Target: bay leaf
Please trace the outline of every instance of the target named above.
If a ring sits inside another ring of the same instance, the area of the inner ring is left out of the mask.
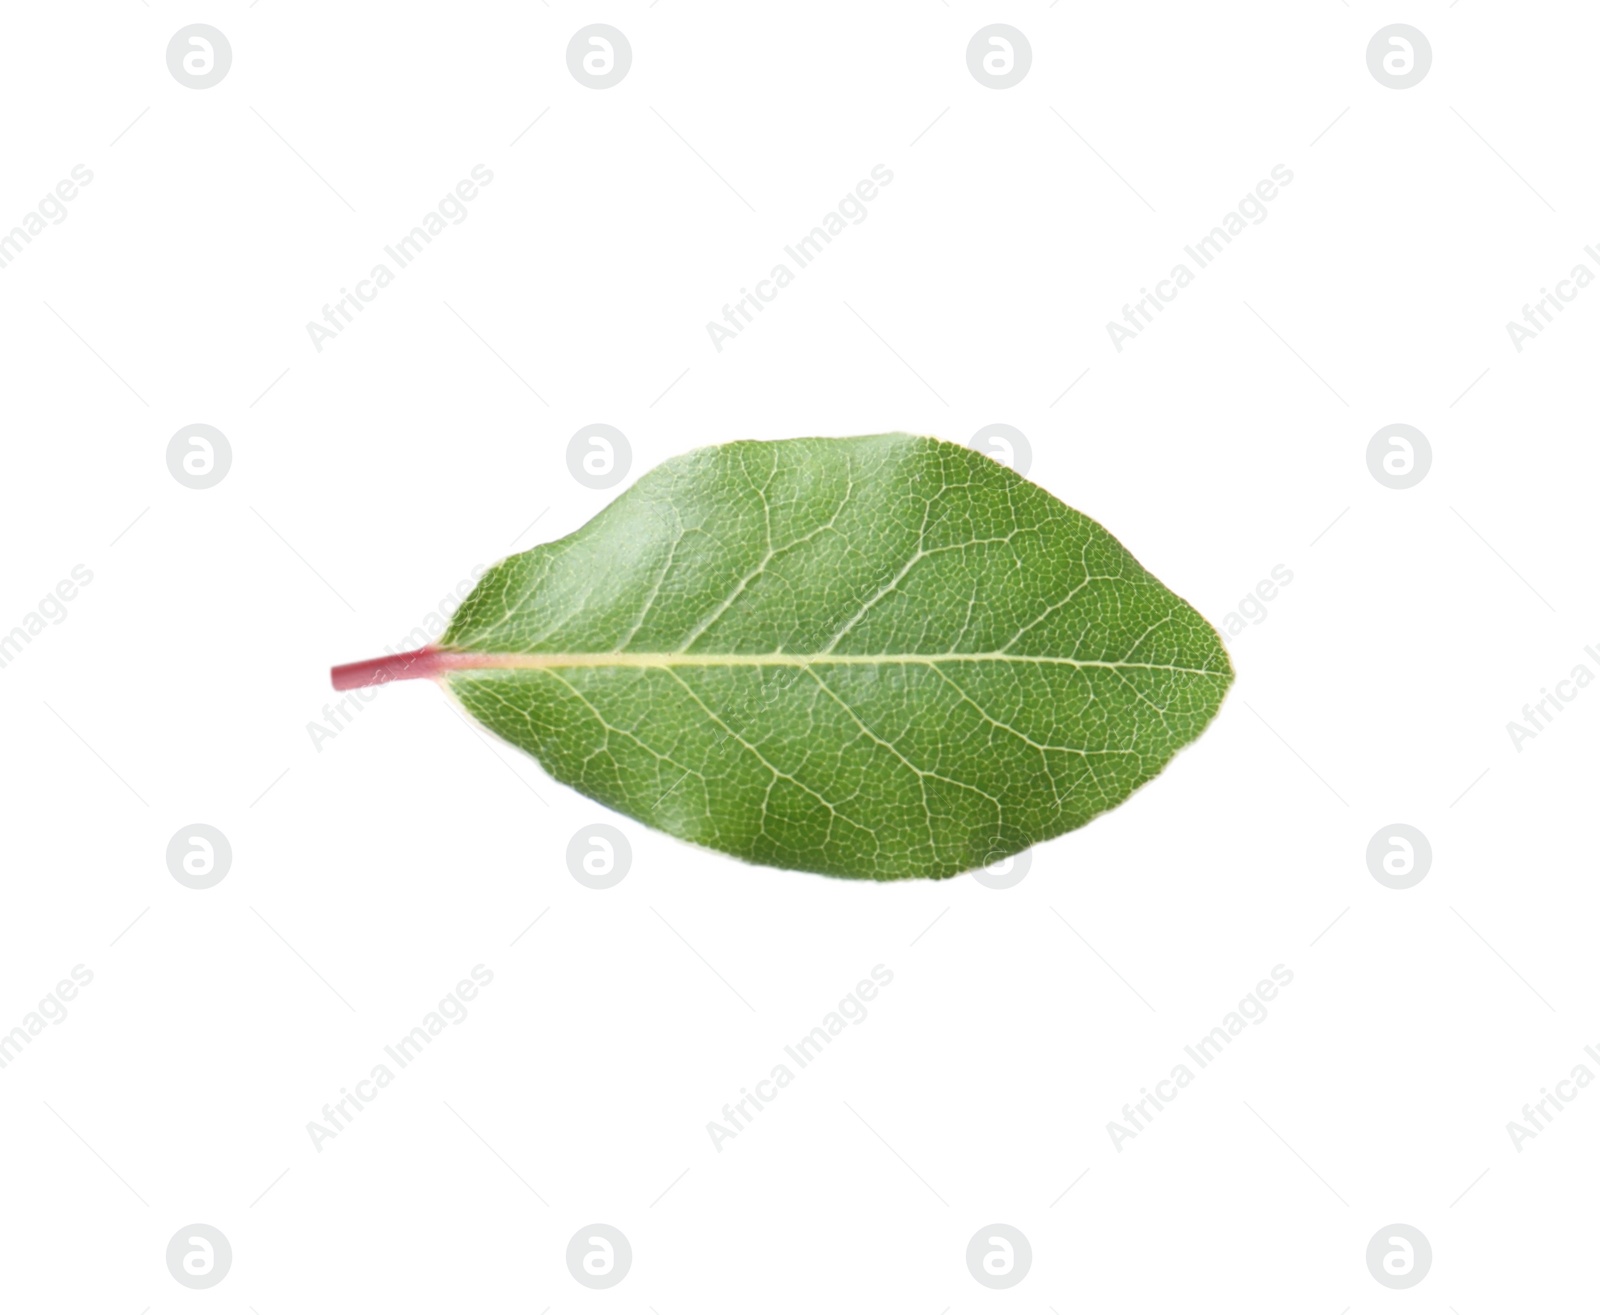
[[[1097,523],[982,453],[928,437],[889,435],[733,443],[691,451],[652,470],[575,533],[498,562],[465,599],[436,647],[334,669],[338,689],[422,675],[434,677],[486,728],[535,757],[551,776],[610,808],[681,838],[755,863],[855,878],[945,877],[987,865],[1084,824],[1128,798],[1208,725],[1233,678],[1218,634]]]

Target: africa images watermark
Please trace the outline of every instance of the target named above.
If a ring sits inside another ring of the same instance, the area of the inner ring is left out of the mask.
[[[59,625],[68,617],[67,605],[76,598],[80,588],[88,586],[94,579],[93,571],[80,563],[71,568],[70,579],[61,579],[52,590],[8,632],[0,632],[0,668],[10,665],[31,642],[45,631],[46,624]]]
[[[24,247],[31,244],[33,239],[46,231],[46,220],[52,225],[60,225],[69,216],[66,203],[77,199],[79,187],[89,185],[95,176],[84,164],[77,164],[70,170],[70,179],[63,179],[37,203],[33,210],[24,215],[21,221],[8,232],[0,234],[0,268],[4,268],[16,260]]]
[[[1106,327],[1114,348],[1120,355],[1125,343],[1134,339],[1196,278],[1196,271],[1214,262],[1234,239],[1246,231],[1246,221],[1257,227],[1268,217],[1267,203],[1277,198],[1280,186],[1287,186],[1295,176],[1284,164],[1277,164],[1270,170],[1270,179],[1263,179],[1197,243],[1184,247],[1184,254],[1194,262],[1195,269],[1183,260],[1174,265],[1167,277],[1157,282],[1154,292],[1141,287],[1141,298],[1123,309],[1123,322],[1108,321]]]
[[[94,979],[93,972],[80,963],[71,967],[70,979],[64,978],[23,1018],[21,1023],[0,1036],[0,1070],[14,1063],[26,1046],[31,1045],[33,1038],[44,1032],[48,1023],[58,1025],[66,1020],[68,1013],[67,1005],[76,999],[80,988],[89,985]]]
[[[1518,753],[1522,752],[1525,741],[1535,738],[1554,723],[1556,715],[1565,711],[1565,706],[1575,700],[1579,692],[1595,680],[1595,676],[1588,666],[1581,662],[1573,667],[1568,677],[1556,681],[1554,691],[1541,686],[1541,698],[1522,707],[1523,722],[1509,721],[1506,727],[1511,743]],[[1600,666],[1600,653],[1594,645],[1587,645],[1584,651],[1586,656]]]
[[[862,979],[819,1024],[793,1044],[784,1046],[784,1053],[802,1070],[820,1056],[833,1039],[844,1032],[848,1024],[860,1025],[868,1016],[867,1003],[877,998],[880,989],[892,983],[895,974],[882,963],[871,968],[870,980]],[[722,1122],[711,1120],[705,1125],[713,1146],[720,1154],[723,1143],[746,1131],[757,1113],[795,1080],[795,1071],[781,1061],[771,1069],[769,1076],[754,1083],[754,1091],[743,1086],[740,1099],[722,1106]]]
[[[1525,1104],[1521,1111],[1523,1122],[1511,1119],[1505,1126],[1513,1146],[1520,1154],[1524,1143],[1534,1139],[1543,1131],[1547,1131],[1556,1114],[1562,1111],[1566,1104],[1576,1099],[1578,1092],[1595,1081],[1594,1072],[1581,1061],[1573,1067],[1569,1077],[1556,1081],[1553,1092],[1547,1087],[1541,1087],[1542,1099]],[[1586,1045],[1583,1050],[1589,1058],[1600,1064],[1600,1051],[1593,1045]]]
[[[1541,288],[1541,298],[1522,307],[1523,323],[1508,321],[1505,326],[1512,345],[1519,354],[1524,350],[1525,344],[1535,339],[1554,321],[1555,314],[1565,310],[1566,306],[1577,298],[1578,293],[1595,281],[1595,275],[1588,265],[1580,262],[1573,266],[1567,277],[1557,281],[1554,292],[1545,286]],[[1584,248],[1585,255],[1600,265],[1600,251],[1592,243]]]
[[[1234,610],[1227,613],[1220,624],[1219,631],[1225,644],[1246,631],[1246,621],[1252,626],[1259,625],[1268,618],[1268,606],[1294,579],[1293,571],[1280,562],[1271,569],[1271,579],[1261,579],[1253,590],[1242,598]]]
[[[480,963],[472,967],[469,979],[461,979],[421,1021],[395,1043],[384,1047],[384,1053],[401,1071],[413,1063],[449,1025],[460,1025],[468,1015],[467,1003],[477,998],[480,989],[493,983],[494,973]],[[305,1125],[313,1146],[320,1154],[324,1142],[333,1139],[348,1129],[355,1116],[396,1080],[396,1071],[381,1061],[372,1067],[368,1077],[354,1082],[354,1090],[342,1086],[340,1098],[321,1107],[322,1120],[311,1120]]]
[[[432,241],[446,230],[446,221],[455,226],[464,223],[469,213],[467,204],[478,197],[480,187],[491,184],[495,175],[482,163],[472,166],[469,179],[463,179],[399,241],[384,248],[384,253],[394,264],[394,268],[381,261],[373,266],[366,278],[357,281],[354,291],[347,287],[341,289],[341,298],[323,307],[323,322],[310,321],[305,325],[313,347],[320,355],[325,343],[333,340],[394,280],[397,271],[410,265]]]
[[[322,752],[324,743],[336,737],[353,723],[356,717],[378,694],[385,684],[393,681],[393,674],[385,671],[374,684],[349,691],[341,700],[322,706],[322,721],[308,721],[306,729],[315,752]],[[472,568],[471,576],[456,583],[454,592],[446,595],[419,625],[387,650],[391,655],[427,647],[447,629],[449,618],[481,578],[486,568],[480,564]]]
[[[1249,1024],[1260,1025],[1268,1016],[1267,1004],[1276,998],[1280,989],[1292,983],[1295,974],[1281,963],[1271,969],[1270,980],[1262,979],[1218,1025],[1193,1045],[1184,1047],[1185,1053],[1201,1069],[1208,1068]],[[1195,1080],[1196,1073],[1181,1061],[1173,1067],[1167,1079],[1156,1081],[1154,1091],[1141,1087],[1141,1100],[1123,1105],[1121,1122],[1114,1119],[1107,1123],[1107,1130],[1114,1148],[1120,1153],[1124,1142],[1147,1130],[1154,1117],[1186,1087]]]
[[[741,288],[741,298],[730,305],[724,305],[722,323],[707,321],[706,328],[713,346],[719,354],[725,342],[733,341],[795,278],[796,272],[812,263],[835,238],[846,231],[846,220],[851,225],[861,225],[868,216],[867,204],[877,198],[880,188],[891,184],[895,175],[881,163],[871,167],[869,179],[861,179],[812,230],[794,244],[784,247],[784,254],[794,265],[781,261],[773,266],[766,278],[757,281],[753,292],[747,287]]]

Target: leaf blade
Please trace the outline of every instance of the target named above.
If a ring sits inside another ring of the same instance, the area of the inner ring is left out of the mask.
[[[463,662],[443,677],[473,717],[539,759],[552,776],[611,807],[673,834],[752,861],[852,877],[952,876],[1086,823],[1147,781],[1214,716],[1233,674],[1220,640],[1201,617],[1147,573],[1102,527],[978,452],[907,434],[851,439],[802,439],[705,448],[659,466],[573,535],[497,564],[462,605],[440,645]]]

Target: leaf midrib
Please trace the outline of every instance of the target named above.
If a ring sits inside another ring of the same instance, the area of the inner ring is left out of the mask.
[[[1007,663],[1064,666],[1077,669],[1144,670],[1227,678],[1229,671],[1140,662],[1088,660],[1059,657],[995,653],[893,654],[724,654],[672,652],[607,652],[568,654],[493,653],[446,649],[436,652],[440,664],[446,671],[517,669],[532,670],[617,667],[639,669],[668,669],[680,667],[764,667],[799,668],[817,666],[934,665],[949,663]]]

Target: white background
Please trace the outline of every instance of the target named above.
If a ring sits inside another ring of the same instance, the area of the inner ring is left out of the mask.
[[[84,163],[94,181],[0,273],[6,431],[0,632],[13,627],[80,562],[94,579],[0,674],[9,849],[0,937],[0,1030],[17,1026],[77,963],[95,979],[0,1075],[5,1308],[34,1311],[490,1311],[1003,1310],[1496,1311],[1589,1301],[1600,1090],[1585,1091],[1519,1151],[1505,1125],[1600,1043],[1591,808],[1598,687],[1517,751],[1505,726],[1600,641],[1593,596],[1595,290],[1518,353],[1504,328],[1599,240],[1592,8],[1440,3],[691,5],[113,4],[10,6],[0,47],[1,230]],[[614,818],[472,727],[426,681],[384,690],[319,750],[330,665],[391,650],[475,567],[577,527],[612,499],[568,474],[567,440],[591,422],[625,431],[637,473],[710,441],[908,429],[962,440],[999,421],[1029,436],[1034,480],[1105,525],[1217,625],[1280,563],[1294,579],[1231,644],[1239,679],[1213,728],[1123,808],[1036,850],[1024,881],[864,884],[748,867]],[[1106,1127],[1278,963],[1295,974],[1268,1014],[1120,1151]],[[739,338],[715,351],[705,327],[880,162],[895,181]],[[707,1125],[880,962],[894,984],[742,1134],[714,1150]],[[305,327],[480,162],[494,183],[335,340],[316,351]],[[336,1138],[315,1149],[305,1127],[480,962],[494,984]],[[1120,354],[1105,327],[1280,163],[1294,183]],[[619,1287],[591,1292],[567,1273],[567,1239],[596,1220],[628,1235],[634,1263]],[[1367,1273],[1367,1239],[1397,1221],[1430,1238],[1434,1265],[1420,1287],[1390,1292]],[[1017,1288],[990,1292],[966,1270],[967,1239],[998,1220],[1030,1238],[1033,1268]],[[598,893],[568,875],[567,842],[593,821],[619,825],[634,849],[628,877]],[[166,1271],[168,1238],[197,1221],[229,1237],[234,1263],[219,1287],[190,1292]],[[1390,91],[1367,71],[1367,41],[1393,21],[1425,31],[1434,63],[1419,86]],[[622,29],[634,62],[619,86],[591,91],[567,72],[567,41],[592,21]],[[191,91],[167,71],[166,43],[191,21],[225,31],[234,62],[218,86]],[[1395,492],[1367,472],[1367,440],[1388,423],[1417,425],[1433,446],[1427,478]],[[198,892],[168,875],[168,839],[196,821],[222,829],[234,849],[227,878]],[[1367,841],[1395,821],[1424,831],[1434,860],[1421,885],[1395,892],[1369,875]],[[1026,33],[1033,67],[1013,89],[988,90],[966,68],[968,38],[993,21]],[[227,478],[196,492],[167,473],[168,439],[193,422],[221,428],[233,451]]]

